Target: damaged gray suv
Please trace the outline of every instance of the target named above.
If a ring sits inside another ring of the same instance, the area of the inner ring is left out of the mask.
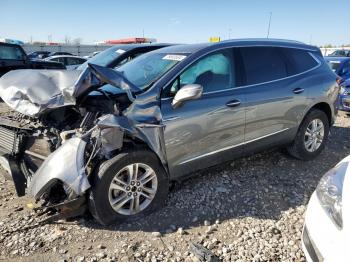
[[[43,210],[56,211],[56,217],[67,217],[82,214],[88,210],[100,223],[105,224],[143,216],[162,206],[166,200],[170,181],[178,180],[195,171],[244,155],[276,146],[285,146],[292,156],[304,160],[314,159],[323,149],[336,112],[335,106],[339,88],[336,82],[336,76],[325,63],[318,48],[295,41],[258,39],[244,39],[213,43],[171,46],[144,54],[114,70],[91,64],[84,71],[36,70],[20,70],[9,72],[0,79],[0,95],[10,109],[0,114],[0,148],[19,195],[29,194],[41,203]]]

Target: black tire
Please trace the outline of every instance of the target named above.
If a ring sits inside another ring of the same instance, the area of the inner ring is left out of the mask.
[[[325,146],[325,144],[328,139],[330,124],[327,115],[323,111],[316,109],[312,109],[304,118],[299,128],[296,136],[293,142],[287,149],[288,153],[292,156],[298,159],[303,160],[311,160],[318,156],[321,153]],[[323,140],[321,144],[317,150],[313,152],[309,152],[306,148],[304,141],[305,137],[306,130],[311,121],[319,118],[322,122],[324,127],[324,135]]]
[[[92,215],[97,221],[103,225],[108,225],[117,222],[122,222],[126,220],[133,220],[141,218],[164,206],[167,196],[169,188],[169,179],[162,165],[156,155],[152,152],[148,150],[138,150],[123,152],[109,160],[101,164],[93,178],[92,185],[88,201],[89,209]],[[143,210],[136,214],[124,215],[117,212],[113,209],[109,201],[109,188],[113,179],[117,173],[125,167],[134,163],[142,163],[147,165],[153,169],[156,175],[158,183],[157,190],[151,203]]]

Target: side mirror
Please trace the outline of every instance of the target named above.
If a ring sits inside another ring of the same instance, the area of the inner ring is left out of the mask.
[[[173,99],[172,103],[172,107],[175,108],[179,107],[182,103],[186,101],[191,100],[197,99],[201,97],[203,91],[203,87],[201,85],[195,84],[189,84],[184,86],[178,91]]]

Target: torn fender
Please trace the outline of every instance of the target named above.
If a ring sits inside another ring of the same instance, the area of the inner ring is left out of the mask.
[[[129,134],[143,141],[149,146],[151,150],[155,152],[161,161],[164,167],[167,167],[166,160],[164,141],[164,126],[160,124],[141,123],[137,123],[131,122],[132,120],[125,116],[118,116],[110,114],[101,117],[97,124],[98,128],[102,131],[108,129],[115,130],[111,132],[116,132],[121,138],[124,132]],[[108,149],[112,148],[116,149],[122,146],[119,142],[115,144],[109,143],[102,144],[102,149]],[[103,133],[101,131],[101,136],[102,140],[107,141],[113,141],[109,139],[104,139]],[[117,140],[112,140],[115,142]]]
[[[86,175],[84,165],[84,152],[87,143],[80,138],[76,137],[68,140],[60,147],[50,155],[46,159],[34,175],[29,184],[29,194],[37,200],[55,183],[60,180],[63,184],[67,186],[78,196],[82,195],[86,190],[90,188],[90,184]]]

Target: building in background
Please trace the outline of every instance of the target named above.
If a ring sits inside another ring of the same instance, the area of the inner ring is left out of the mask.
[[[147,38],[141,37],[143,38],[132,38],[120,39],[108,40],[101,42],[95,43],[98,44],[129,44],[146,43],[152,43],[157,42],[156,39],[152,38]]]

